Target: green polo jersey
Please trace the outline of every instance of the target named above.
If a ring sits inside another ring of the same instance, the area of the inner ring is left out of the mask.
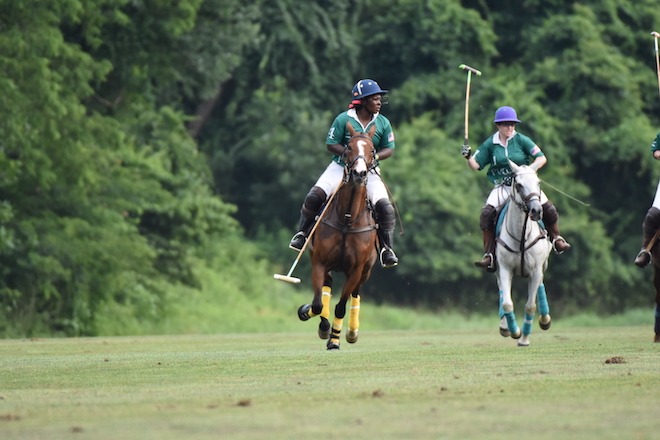
[[[338,115],[333,122],[327,135],[326,144],[340,144],[346,146],[351,136],[346,127],[347,122],[350,122],[354,129],[358,132],[368,132],[371,126],[375,124],[376,128],[373,138],[374,146],[377,152],[385,148],[395,148],[395,140],[390,121],[386,117],[381,114],[377,114],[367,126],[363,128],[358,120],[354,109],[350,109]],[[344,165],[339,155],[335,155],[332,160],[339,164]]]
[[[488,164],[487,178],[494,184],[500,184],[511,185],[512,171],[508,163],[507,158],[518,165],[528,165],[537,157],[544,156],[544,154],[536,144],[528,137],[516,132],[513,137],[508,140],[507,147],[495,142],[499,133],[496,133],[481,144],[474,154],[475,161],[479,164],[480,169],[484,169]]]
[[[658,150],[660,150],[660,131],[656,136],[656,137],[653,141],[650,148],[651,152],[653,153]]]

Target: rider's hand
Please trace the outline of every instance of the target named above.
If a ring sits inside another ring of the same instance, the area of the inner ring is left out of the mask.
[[[461,155],[467,159],[469,159],[471,156],[471,147],[468,145],[462,145],[461,150]]]

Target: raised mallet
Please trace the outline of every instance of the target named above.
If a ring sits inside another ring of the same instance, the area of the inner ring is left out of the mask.
[[[468,125],[469,105],[470,85],[472,72],[478,76],[482,75],[480,71],[464,64],[460,64],[459,68],[467,71],[466,95],[465,100],[465,119],[464,123],[465,131],[464,146],[468,146]]]
[[[660,61],[658,45],[658,38],[660,38],[660,33],[654,31],[650,33],[654,37],[655,53],[656,65],[656,69],[658,81],[659,94],[660,96]]]

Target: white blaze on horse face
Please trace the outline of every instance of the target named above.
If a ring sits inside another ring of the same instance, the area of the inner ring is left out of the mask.
[[[358,155],[358,159],[353,169],[357,172],[367,172],[367,167],[366,160],[364,156],[365,152],[365,147],[367,144],[367,142],[363,140],[357,140]]]

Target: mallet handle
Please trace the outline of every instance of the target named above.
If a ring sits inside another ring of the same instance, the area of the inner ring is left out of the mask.
[[[659,95],[660,93],[660,60],[658,46],[658,38],[660,37],[660,33],[654,31],[650,33],[654,38],[655,53],[656,65],[656,69],[658,81]]]

